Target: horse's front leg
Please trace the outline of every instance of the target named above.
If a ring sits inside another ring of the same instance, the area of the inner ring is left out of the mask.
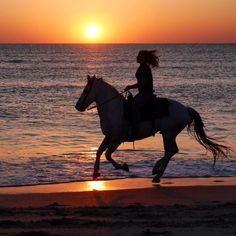
[[[96,159],[94,167],[93,179],[95,180],[96,179],[100,176],[99,170],[100,168],[100,158],[102,154],[107,148],[110,142],[110,139],[106,136],[103,140],[98,149],[96,153]]]
[[[105,154],[106,158],[115,168],[116,169],[123,169],[121,170],[129,171],[129,168],[127,164],[126,163],[122,164],[117,163],[111,156],[114,151],[118,148],[122,141],[121,140],[117,140],[113,139],[110,143]]]

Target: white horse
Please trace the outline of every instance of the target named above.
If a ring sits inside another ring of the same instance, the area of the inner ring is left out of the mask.
[[[124,117],[124,104],[125,98],[113,87],[102,79],[97,79],[94,75],[93,77],[87,76],[88,81],[75,107],[79,111],[85,111],[92,102],[96,102],[96,106],[98,111],[102,131],[105,136],[96,153],[96,159],[94,167],[93,179],[97,179],[100,175],[99,171],[100,167],[100,157],[105,150],[105,155],[107,160],[117,169],[129,171],[128,164],[119,164],[111,157],[112,153],[117,149],[122,142],[131,141],[128,136],[129,122]],[[136,141],[150,136],[159,131],[162,134],[164,146],[164,157],[157,161],[153,169],[152,174],[155,175],[152,182],[159,182],[166,168],[171,157],[179,152],[176,142],[176,137],[187,125],[189,133],[193,135],[199,143],[212,153],[215,161],[218,156],[226,157],[229,150],[228,147],[215,143],[213,139],[207,136],[203,128],[204,125],[198,112],[191,108],[185,106],[174,100],[169,100],[169,115],[155,120],[153,126],[153,121],[140,122],[138,126]],[[190,129],[192,123],[194,129]]]

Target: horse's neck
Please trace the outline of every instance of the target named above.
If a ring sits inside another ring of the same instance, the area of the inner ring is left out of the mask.
[[[119,95],[118,91],[113,87],[107,83],[103,81],[99,84],[96,102],[98,107],[98,111],[100,118],[108,118],[109,116],[109,119],[114,116],[119,116],[119,114],[123,113],[123,104],[124,100],[123,96]]]
[[[111,107],[120,103],[120,104],[123,103],[123,96],[119,95],[119,92],[113,87],[109,84],[103,81],[99,84],[99,85],[97,89],[98,90],[96,102],[99,108],[100,107],[105,107],[106,105],[110,107]],[[100,105],[103,104],[105,105]],[[108,108],[107,106],[106,109]]]

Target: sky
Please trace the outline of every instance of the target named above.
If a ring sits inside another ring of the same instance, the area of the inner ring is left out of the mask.
[[[115,0],[36,0],[0,0],[0,43],[236,43],[236,0]],[[90,30],[91,25],[94,29]]]

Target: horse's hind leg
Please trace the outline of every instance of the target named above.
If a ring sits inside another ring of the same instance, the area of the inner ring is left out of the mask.
[[[100,158],[102,154],[107,148],[110,142],[110,139],[106,136],[103,140],[98,149],[96,153],[96,159],[94,167],[93,179],[95,179],[100,176],[99,170],[100,168]]]
[[[162,134],[163,136],[163,140],[165,153],[163,158],[161,160],[157,161],[153,169],[153,174],[157,174],[156,175],[153,180],[153,182],[157,182],[161,181],[158,179],[163,175],[166,168],[172,156],[176,154],[179,150],[177,145],[176,142],[176,134],[175,134],[171,132],[166,132]]]
[[[126,163],[122,164],[117,163],[111,156],[114,151],[118,148],[121,143],[121,141],[119,140],[112,140],[109,145],[105,154],[106,158],[115,168],[116,169],[121,169],[127,171],[129,171],[128,165]]]
[[[165,165],[166,153],[165,155],[165,156],[156,162],[155,166],[154,166],[152,174],[153,174],[153,175],[158,173],[163,167],[162,167],[164,163]],[[177,145],[175,141],[174,140],[170,153],[171,156],[176,155],[174,154],[178,153],[178,149],[179,150]],[[168,146],[164,144],[165,149],[166,151],[166,146]]]

